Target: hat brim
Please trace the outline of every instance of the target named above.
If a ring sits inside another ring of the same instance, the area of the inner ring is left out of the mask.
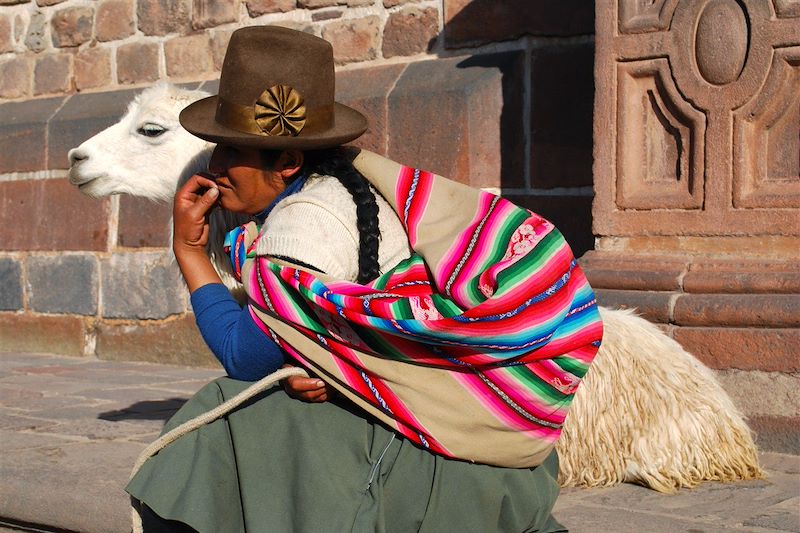
[[[289,149],[306,150],[332,148],[349,142],[361,136],[367,130],[367,118],[358,111],[334,101],[334,125],[330,129],[311,131],[301,130],[297,136],[271,136],[250,134],[227,127],[216,122],[215,118],[218,96],[212,96],[192,103],[182,110],[179,116],[180,124],[193,135],[213,143],[262,149],[285,150]]]

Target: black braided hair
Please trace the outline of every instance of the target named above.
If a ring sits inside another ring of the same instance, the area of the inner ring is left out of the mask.
[[[356,205],[357,223],[359,234],[359,255],[358,259],[359,269],[357,282],[363,284],[376,279],[380,274],[380,267],[378,258],[379,242],[381,237],[378,218],[379,211],[375,195],[366,179],[338,149],[313,152],[306,152],[306,171],[337,178],[351,195]]]

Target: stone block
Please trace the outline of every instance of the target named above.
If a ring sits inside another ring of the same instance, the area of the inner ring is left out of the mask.
[[[148,199],[124,195],[120,197],[118,235],[118,245],[125,247],[170,247],[171,205],[156,203]]]
[[[0,242],[3,249],[11,251],[103,251],[107,248],[109,204],[108,199],[99,201],[83,195],[65,179],[36,180],[0,182]]]
[[[117,77],[120,84],[131,84],[156,81],[159,77],[159,45],[154,43],[132,43],[120,46],[117,50]]]
[[[0,311],[15,311],[23,309],[23,296],[21,274],[22,272],[20,262],[12,257],[0,257],[0,287],[3,287],[0,291]]]
[[[674,329],[672,337],[709,367],[719,369],[761,370],[772,372],[800,372],[800,360],[797,356],[797,348],[800,344],[800,328],[737,328],[715,327],[680,327]]]
[[[14,40],[18,43],[20,42],[26,29],[26,20],[21,14],[17,14],[14,18]]]
[[[501,2],[494,0],[444,0],[444,31],[446,48],[456,48],[515,39],[523,35],[559,36],[589,35],[594,33],[594,3],[583,0],[563,0],[555,2],[548,0],[505,0]],[[396,4],[397,0],[389,0],[391,4]]]
[[[671,301],[675,294],[671,292],[643,291],[604,289],[594,289],[599,305],[612,308],[633,309],[644,318],[652,322],[666,324],[670,322]]]
[[[338,1],[336,0],[297,0],[297,6],[300,8],[311,9],[315,9],[323,7],[328,7],[337,5]]]
[[[405,68],[405,65],[385,65],[353,70],[340,71],[336,73],[336,96],[337,100],[363,113],[368,119],[368,130],[363,136],[353,142],[354,145],[385,155],[387,151],[388,94]]]
[[[746,423],[755,434],[756,444],[761,451],[769,451],[795,455],[800,455],[800,417],[770,416],[749,416]]]
[[[14,40],[12,30],[12,24],[10,18],[4,15],[0,15],[0,54],[13,51],[14,47]]]
[[[11,522],[25,524],[33,523],[58,524],[66,531],[90,531],[96,533],[106,533],[130,529],[130,498],[122,490],[129,476],[130,466],[145,445],[100,433],[127,423],[116,423],[96,418],[92,418],[71,421],[71,430],[81,426],[86,430],[82,438],[61,437],[61,444],[37,448],[30,447],[13,452],[14,460],[3,463],[3,478],[7,481],[0,490],[0,497],[4,503],[4,512]],[[84,435],[96,433],[104,438],[88,439]],[[64,487],[58,491],[43,489],[55,486]],[[76,509],[87,509],[87,512],[75,512]]]
[[[46,168],[46,147],[43,141],[46,137],[47,122],[63,102],[63,98],[50,98],[29,101],[0,104],[0,157],[0,172],[29,171],[40,170]],[[4,68],[0,64],[0,95],[2,95]]]
[[[26,3],[30,2],[32,0],[0,0],[0,5],[12,5]]]
[[[362,18],[337,21],[328,24],[322,30],[322,38],[332,43],[334,51],[334,59],[336,64],[340,65],[356,61],[366,61],[376,58],[380,39],[380,19],[376,16],[369,16]]]
[[[92,48],[77,53],[74,58],[74,78],[76,90],[81,91],[87,89],[111,85],[112,81],[111,58],[111,50],[104,48]]]
[[[222,30],[213,32],[210,39],[210,50],[212,58],[214,70],[218,72],[222,70],[221,69],[228,43],[233,30]]]
[[[95,27],[95,32],[97,40],[103,42],[118,40],[123,39],[133,34],[136,29],[134,18],[134,4],[132,0],[104,0],[97,8]]]
[[[168,76],[177,78],[199,76],[213,70],[213,61],[207,34],[199,34],[186,37],[177,37],[166,42],[164,46],[166,69]]]
[[[190,0],[137,0],[137,6],[138,28],[146,35],[165,35],[171,33],[185,34],[190,28],[190,13],[191,7]]]
[[[800,417],[800,394],[796,394],[800,387],[800,374],[777,371],[745,370],[731,369],[716,372],[716,377],[731,399],[744,415],[748,417],[757,416]]]
[[[240,1],[236,0],[193,0],[192,25],[193,29],[202,29],[216,26],[227,23],[236,22],[238,19]]]
[[[40,6],[48,6],[55,5],[64,2],[68,0],[36,0],[37,5]]]
[[[51,39],[55,47],[75,47],[89,41],[92,37],[94,13],[94,9],[90,7],[70,7],[58,11],[51,17]]]
[[[434,8],[421,9],[416,7],[409,7],[390,15],[384,26],[382,52],[385,59],[396,56],[408,56],[426,52],[431,49],[438,35],[439,29],[439,20],[438,11]]]
[[[593,248],[593,237],[591,227],[591,208],[592,198],[588,196],[548,196],[527,195],[525,196],[508,196],[509,200],[542,216],[553,223],[561,232],[570,246],[576,258],[581,257],[587,251]]]
[[[389,8],[396,7],[396,6],[410,3],[414,2],[418,2],[421,0],[383,0],[383,5],[385,8]]]
[[[26,285],[29,307],[32,311],[53,314],[65,314],[96,315],[98,306],[98,269],[97,260],[94,255],[72,255],[46,256],[32,255],[27,258],[26,264],[27,276]]]
[[[83,356],[86,330],[84,319],[76,316],[55,316],[9,313],[0,313],[0,352],[7,353],[42,353],[72,356]]]
[[[777,293],[800,294],[800,267],[797,262],[723,260],[706,260],[692,264],[683,281],[684,291],[692,293]]]
[[[341,18],[344,12],[336,8],[331,10],[317,11],[312,12],[311,18],[312,22],[316,22]]]
[[[103,303],[101,313],[105,318],[148,319],[160,319],[172,315],[183,313],[186,309],[186,289],[178,269],[170,253],[146,252],[132,252],[128,253],[116,253],[101,262],[101,274],[102,284],[101,299]]]
[[[96,328],[97,335],[96,354],[100,359],[122,361],[143,361],[194,366],[219,367],[216,359],[205,344],[197,329],[193,315],[187,315],[176,319],[156,323],[118,324],[102,321]]]
[[[30,57],[24,56],[16,56],[0,63],[0,98],[12,99],[24,97],[30,95],[31,91],[33,75],[33,61]]]
[[[79,145],[85,140],[116,122],[125,111],[128,104],[139,91],[135,90],[122,90],[105,92],[72,95],[48,122],[47,166],[39,168],[60,169],[66,169],[70,166],[67,155],[69,150]],[[82,55],[80,52],[76,58],[76,62],[81,60]],[[91,50],[86,54],[92,54]]]
[[[640,256],[632,257],[626,254],[605,253],[598,251],[592,251],[583,256],[581,264],[591,285],[596,288],[623,289],[632,290],[675,291],[681,292],[681,280],[685,275],[689,267],[690,258],[686,257],[656,256]]]
[[[28,24],[28,28],[25,39],[25,44],[28,49],[34,52],[41,52],[47,47],[47,43],[45,39],[47,18],[45,14],[39,11],[35,11],[31,16]]]
[[[551,47],[533,50],[531,64],[531,120],[530,126],[531,149],[530,162],[531,183],[534,188],[579,187],[592,185],[592,114],[593,92],[593,45],[589,44]]]
[[[800,328],[800,294],[685,294],[678,297],[675,303],[673,315],[673,323],[684,326],[764,327],[783,328]]]
[[[694,255],[701,257],[703,261],[729,257],[741,258],[749,261],[776,262],[795,262],[798,248],[800,250],[800,235],[722,235],[723,229],[715,230],[718,234],[705,236],[653,234],[638,222],[632,221],[630,226],[619,227],[619,234],[613,236],[603,233],[608,226],[597,218],[598,200],[596,195],[593,204],[593,228],[597,236],[596,248],[603,251],[633,255]],[[678,218],[684,213],[672,210],[673,215]],[[699,224],[701,219],[692,216]],[[739,231],[735,228],[728,228],[732,231]],[[637,230],[643,233],[636,235]],[[799,224],[800,217],[796,217]]]
[[[71,87],[72,69],[72,54],[51,54],[37,58],[34,73],[34,95],[50,94],[55,93],[64,93],[69,91]]]
[[[524,187],[523,83],[524,59],[522,52],[505,53],[422,61],[409,64],[400,77],[389,97],[388,124],[389,137],[388,156],[405,164],[431,171],[476,187]]]
[[[249,16],[254,18],[268,13],[283,12],[287,12],[293,10],[297,7],[296,0],[247,0],[245,3]]]

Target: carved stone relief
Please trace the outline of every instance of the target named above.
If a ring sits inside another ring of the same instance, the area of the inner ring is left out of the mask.
[[[699,208],[702,204],[703,164],[703,141],[705,129],[705,115],[681,98],[669,74],[669,66],[666,59],[655,59],[640,62],[620,63],[618,67],[618,88],[620,99],[638,104],[634,106],[621,106],[618,110],[617,135],[617,205],[624,208],[644,209],[669,207],[680,208]]]
[[[655,31],[662,31],[668,28],[677,0],[621,0],[619,6],[619,29],[621,33],[639,33]]]
[[[800,115],[800,0],[597,0],[595,132],[595,231],[601,235],[680,235],[781,234],[800,235]]]
[[[725,85],[737,80],[743,70],[749,47],[749,33],[746,16],[741,7],[735,0],[711,0],[706,5],[698,17],[695,39],[695,56],[700,75],[708,82],[715,85]]]
[[[774,0],[774,6],[777,16],[782,18],[785,17],[800,17],[800,0]]]
[[[798,132],[800,125],[800,47],[777,49],[765,91],[747,105],[736,112],[734,120],[734,135],[735,160],[740,163],[734,167],[734,207],[741,208],[764,207],[800,207],[800,136]]]

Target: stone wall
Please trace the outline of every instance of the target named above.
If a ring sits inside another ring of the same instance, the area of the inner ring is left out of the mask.
[[[474,185],[497,189],[558,223],[579,254],[591,247],[591,125],[594,14],[592,3],[582,1],[495,0],[235,0],[0,0],[0,288],[0,351],[28,351],[212,365],[212,360],[194,328],[186,293],[168,250],[169,207],[126,196],[93,201],[67,182],[68,150],[117,120],[138,90],[162,79],[213,90],[227,39],[234,28],[251,24],[281,24],[317,34],[333,42],[337,64],[337,99],[366,113],[372,126],[358,144],[404,162],[451,176]]]
[[[599,297],[606,304],[637,308],[717,372],[729,393],[750,417],[751,426],[760,433],[762,446],[800,453],[800,227],[800,2],[783,0],[610,0],[597,3],[597,30],[594,173],[595,193],[593,216],[596,248],[583,258]]]

